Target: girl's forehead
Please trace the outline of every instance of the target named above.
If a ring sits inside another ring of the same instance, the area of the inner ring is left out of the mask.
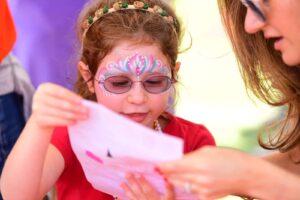
[[[157,72],[162,74],[167,75],[171,74],[171,69],[167,57],[163,54],[161,49],[159,45],[155,43],[149,44],[138,44],[131,41],[122,41],[117,44],[112,50],[109,54],[107,54],[101,62],[98,68],[97,74],[101,74],[106,77],[116,74],[124,73],[130,75],[138,76],[151,73]]]
[[[168,75],[171,73],[171,69],[167,62],[166,58],[156,54],[155,52],[129,52],[132,54],[126,54],[122,55],[118,54],[110,54],[100,65],[98,69],[98,74],[101,74],[107,77],[108,76],[123,73],[121,74],[125,74],[137,76],[141,76],[145,74],[160,73],[164,75]]]
[[[166,56],[163,53],[159,45],[155,43],[151,44],[142,44],[144,43],[139,44],[129,41],[122,41],[124,42],[119,42],[112,50],[109,54],[108,53],[102,61],[104,64],[108,61],[114,61],[124,59],[131,56],[135,54],[137,54],[145,56],[151,56],[157,59],[161,60],[167,64],[168,60]]]

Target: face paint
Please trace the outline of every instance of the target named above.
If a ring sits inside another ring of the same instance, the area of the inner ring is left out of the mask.
[[[152,77],[166,77],[171,78],[172,69],[168,57],[163,54],[160,46],[154,43],[152,44],[137,44],[134,42],[124,40],[118,43],[101,61],[95,74],[95,91],[97,102],[105,106],[115,112],[125,115],[129,118],[148,127],[153,128],[153,122],[158,119],[161,114],[166,111],[170,89],[173,89],[168,86],[170,81],[165,82],[166,78],[160,82],[161,79],[152,79]],[[169,87],[165,92],[157,93],[147,91],[156,91],[151,85],[160,85],[156,88],[162,88],[161,83],[165,83],[166,87]],[[129,114],[137,112],[146,115],[136,116],[137,115],[132,116]],[[129,92],[118,93],[118,89],[120,85],[120,91],[123,91],[122,86]],[[173,83],[171,79],[171,87]],[[109,94],[109,96],[103,95],[105,94]]]
[[[175,112],[174,108],[175,100],[175,88],[173,88],[175,87],[171,88],[170,93],[168,99],[167,106],[166,110],[171,113],[174,113]]]
[[[127,57],[123,60],[121,59],[115,63],[115,62],[110,63],[105,67],[102,69],[100,69],[99,76],[99,81],[103,81],[109,77],[114,76],[122,75],[126,75],[131,77],[135,77],[139,80],[141,76],[145,75],[146,74],[158,73],[162,75],[169,76],[171,76],[170,67],[166,65],[165,65],[158,59],[154,59],[153,56],[146,56],[140,55],[136,53],[132,56]]]

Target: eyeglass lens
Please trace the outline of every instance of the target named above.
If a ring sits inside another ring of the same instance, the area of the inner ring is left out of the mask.
[[[258,18],[264,22],[266,21],[266,17],[264,13],[261,8],[261,7],[258,3],[258,2],[251,0],[241,0],[242,4],[247,7],[248,7],[255,13]]]
[[[137,82],[141,82],[145,90],[150,93],[155,94],[161,93],[169,89],[172,84],[172,82],[170,78],[166,76],[152,76],[142,81],[133,81],[128,78],[129,77],[121,76],[113,76],[106,79],[102,82],[99,82],[99,84],[103,84],[104,88],[108,91],[112,93],[119,94],[125,93],[129,91],[134,83]]]

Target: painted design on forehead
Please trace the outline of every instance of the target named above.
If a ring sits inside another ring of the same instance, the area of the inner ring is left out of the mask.
[[[103,82],[106,78],[117,75],[121,73],[124,74],[133,75],[137,77],[138,79],[141,75],[146,74],[150,74],[156,72],[166,76],[171,76],[171,74],[170,69],[168,65],[164,65],[162,61],[158,59],[156,59],[152,56],[144,56],[137,53],[136,52],[133,56],[129,56],[122,60],[122,59],[118,60],[118,62],[114,63],[115,62],[110,63],[105,67],[102,69],[100,69],[99,76],[99,80]]]

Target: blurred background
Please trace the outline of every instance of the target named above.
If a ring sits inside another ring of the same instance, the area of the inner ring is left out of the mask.
[[[176,110],[176,114],[192,121],[205,124],[215,137],[218,146],[224,146],[235,147],[254,154],[262,154],[263,152],[257,145],[257,133],[262,131],[264,126],[271,123],[275,118],[280,117],[280,109],[272,108],[256,99],[248,96],[239,72],[235,58],[227,37],[223,29],[220,17],[218,11],[217,1],[197,0],[176,0],[174,3],[184,25],[186,29],[186,33],[182,45],[182,49],[187,48],[192,40],[192,45],[191,49],[179,55],[179,60],[182,64],[179,73],[180,77],[179,96]]]

